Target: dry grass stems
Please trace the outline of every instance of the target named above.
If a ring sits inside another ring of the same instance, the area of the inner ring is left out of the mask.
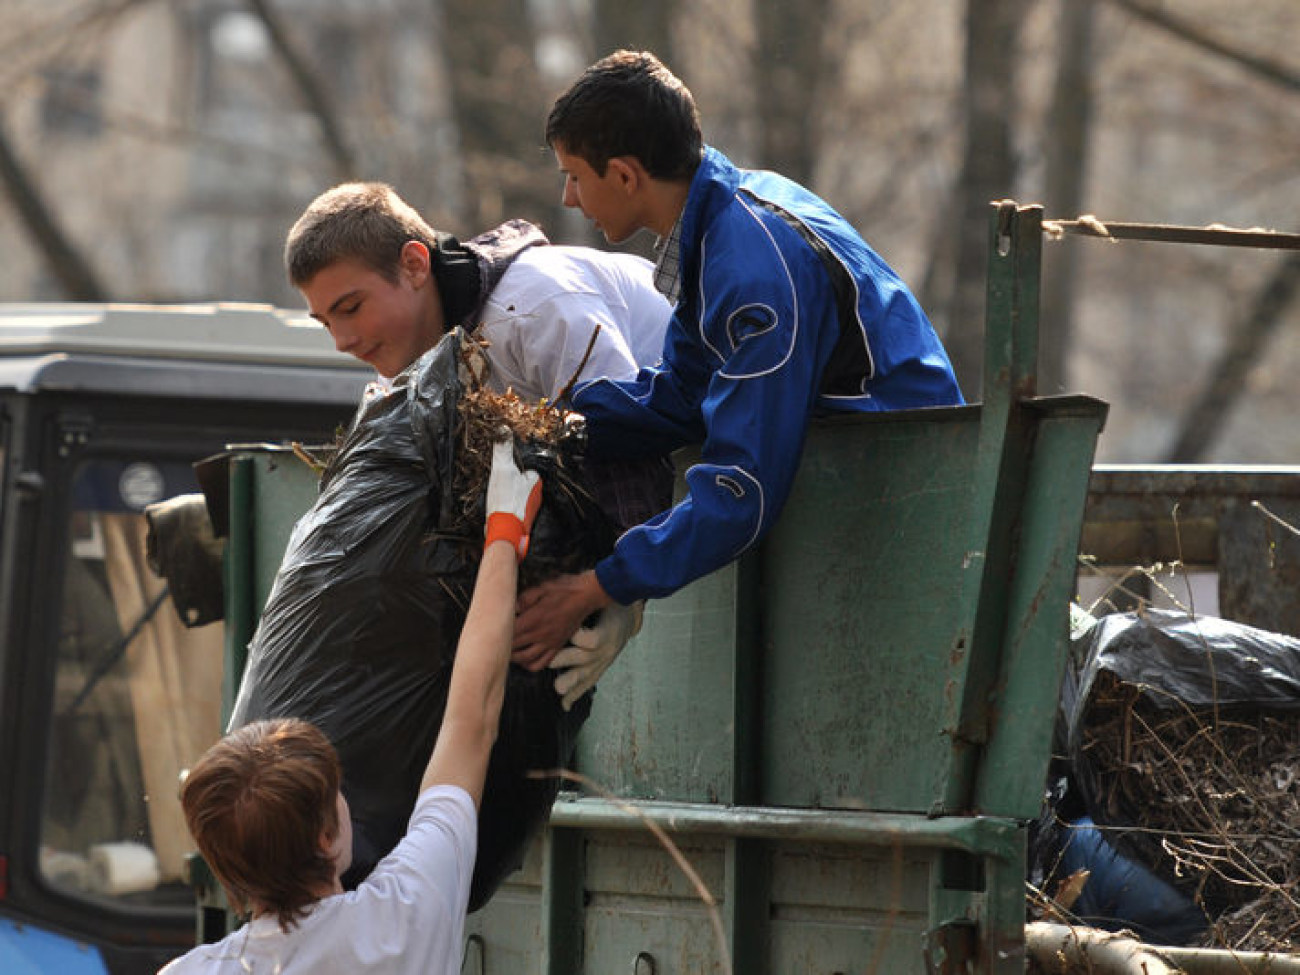
[[[1174,699],[1159,706],[1145,690],[1103,671],[1096,678],[1083,731],[1084,769],[1075,769],[1089,778],[1099,824],[1113,824],[1106,834],[1121,851],[1148,866],[1193,897],[1213,922],[1206,945],[1247,951],[1300,951],[1300,788],[1300,714],[1246,709],[1192,708]]]
[[[1100,808],[1093,812],[1114,845],[1190,894],[1211,920],[1201,947],[1249,951],[1291,953],[1300,951],[1300,748],[1300,712],[1251,708],[1191,707],[1179,699],[1156,699],[1154,689],[1130,684],[1103,670],[1097,675],[1084,718],[1081,769]],[[1128,568],[1091,608],[1110,603],[1116,591],[1142,606],[1147,600],[1127,587],[1137,577],[1191,617],[1196,615],[1182,557],[1177,504],[1172,512],[1179,557],[1174,562]],[[1182,574],[1189,605],[1184,605],[1165,583]],[[1254,508],[1292,532],[1297,530],[1255,501]]]

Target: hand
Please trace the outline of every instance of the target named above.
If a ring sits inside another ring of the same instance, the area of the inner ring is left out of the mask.
[[[492,463],[486,497],[485,548],[496,540],[505,540],[515,548],[518,559],[522,560],[527,552],[530,531],[541,503],[541,490],[540,475],[534,471],[521,471],[514,460],[512,437],[508,436],[494,444]]]
[[[566,644],[588,616],[613,602],[599,584],[593,569],[578,574],[557,576],[522,593],[518,600],[512,661],[533,672],[543,669]]]
[[[628,606],[614,602],[602,609],[593,626],[579,628],[571,638],[569,645],[559,651],[549,664],[550,668],[561,670],[554,683],[555,691],[561,696],[563,709],[568,711],[577,700],[593,686],[631,638],[640,630],[644,605],[642,600]]]

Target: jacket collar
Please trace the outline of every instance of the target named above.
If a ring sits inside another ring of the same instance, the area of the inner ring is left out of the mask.
[[[701,162],[694,175],[682,215],[681,240],[682,274],[688,277],[694,276],[698,254],[704,233],[713,221],[732,201],[741,181],[741,171],[724,154],[710,146],[705,146]]]

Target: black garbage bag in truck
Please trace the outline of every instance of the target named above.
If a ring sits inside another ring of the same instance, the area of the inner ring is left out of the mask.
[[[230,727],[267,717],[294,716],[313,722],[324,731],[339,751],[353,823],[354,861],[344,884],[356,884],[402,837],[445,707],[450,670],[482,547],[482,497],[468,522],[453,476],[456,461],[461,333],[457,329],[398,378],[391,391],[364,402],[322,476],[318,501],[296,524],[253,639]],[[470,904],[480,908],[520,864],[529,841],[545,822],[561,782],[527,777],[527,771],[561,768],[571,757],[575,736],[590,710],[589,695],[566,713],[552,687],[554,674],[510,667],[500,731],[491,758],[480,815],[479,847]],[[542,473],[545,494],[521,571],[521,585],[591,566],[612,548],[614,531],[583,482],[581,426],[577,425],[556,444],[538,445],[516,441],[521,462]]]
[[[1123,894],[1107,905],[1113,926],[1138,929],[1147,940],[1182,945],[1224,912],[1258,895],[1267,873],[1286,864],[1250,826],[1271,801],[1291,802],[1271,781],[1270,761],[1295,761],[1292,755],[1275,754],[1255,729],[1267,721],[1300,734],[1300,639],[1218,618],[1150,608],[1079,621],[1072,639],[1072,658],[1061,689],[1056,745],[1058,783],[1049,796],[1045,827],[1031,840],[1031,863],[1056,863],[1066,872],[1082,864],[1092,872],[1087,885]],[[1223,843],[1231,836],[1233,857],[1201,860],[1197,855]],[[1196,831],[1170,830],[1174,821],[1203,824]],[[1250,745],[1243,750],[1232,743],[1241,739]],[[1230,777],[1233,789],[1220,787]]]

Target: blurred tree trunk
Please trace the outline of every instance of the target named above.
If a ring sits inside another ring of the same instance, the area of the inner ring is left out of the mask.
[[[108,295],[86,258],[67,236],[43,198],[30,172],[14,152],[6,131],[0,126],[0,183],[11,200],[33,243],[43,256],[51,276],[59,282],[71,300],[97,302],[108,300]]]
[[[535,58],[536,40],[527,0],[445,0],[442,22],[450,28],[443,36],[467,195],[459,207],[469,225],[462,230],[466,236],[489,228],[508,218],[523,217],[545,225],[553,214],[561,189],[552,158],[545,152],[544,131],[547,103]]]
[[[1194,463],[1203,461],[1229,417],[1232,408],[1244,389],[1251,370],[1279,325],[1285,321],[1284,315],[1300,293],[1300,251],[1285,255],[1258,293],[1245,317],[1230,326],[1227,344],[1199,397],[1184,417],[1172,448],[1165,459],[1167,463]]]
[[[1057,67],[1047,134],[1046,159],[1046,216],[1074,217],[1080,214],[1086,181],[1093,103],[1092,76],[1092,52],[1095,20],[1093,0],[1062,0],[1057,40]],[[1068,235],[1045,250],[1040,315],[1039,388],[1043,393],[1065,389],[1068,353],[1073,327],[1073,312],[1082,242]]]
[[[354,156],[343,134],[343,128],[329,92],[320,75],[298,48],[282,18],[270,0],[246,0],[249,9],[263,24],[273,47],[280,57],[306,107],[317,120],[328,152],[333,162],[336,178],[341,181],[359,178],[359,174]]]
[[[797,4],[786,0],[755,0],[757,39],[752,76],[755,85],[757,111],[762,123],[758,165],[775,170],[810,188],[816,171],[820,95],[828,70],[828,54],[822,42],[823,30],[830,12],[830,0],[803,0]]]
[[[671,28],[678,5],[677,0],[662,0],[656,3],[634,2],[627,0],[596,0],[594,7],[594,28],[595,60],[619,49],[644,50],[652,52],[671,69],[674,64]]]
[[[964,103],[966,137],[964,153],[956,189],[956,204],[951,212],[955,223],[954,277],[946,305],[946,342],[960,386],[969,401],[979,398],[981,387],[983,329],[987,264],[987,239],[991,202],[1011,196],[1016,172],[1013,144],[1013,122],[1019,109],[1014,86],[1021,24],[1030,0],[967,0]]]

